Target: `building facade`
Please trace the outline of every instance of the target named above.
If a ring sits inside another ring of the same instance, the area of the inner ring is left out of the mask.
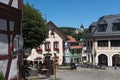
[[[71,36],[67,36],[68,38],[67,42],[69,46],[69,50],[71,57],[71,62],[76,63],[80,63],[82,60],[82,44],[81,46],[79,42],[75,40],[76,39]]]
[[[76,34],[81,33],[85,32],[84,31],[84,27],[82,23],[80,26],[80,27],[75,30],[75,32]]]
[[[18,45],[16,48],[16,43],[17,45],[19,41],[18,39],[18,35],[21,35],[21,28],[22,12],[22,0],[0,0],[0,71],[2,71],[4,75],[5,79],[6,80],[22,80],[21,75],[21,68],[20,68],[22,64],[22,59],[21,55],[15,52],[19,47]]]
[[[87,63],[88,61],[88,59],[86,46],[83,42],[82,47],[82,63]]]
[[[50,23],[49,21],[46,25],[46,27],[48,31],[48,38],[42,43],[44,44],[42,44],[37,48],[33,48],[31,54],[27,59],[29,60],[33,60],[34,61],[35,60],[42,61],[42,62],[47,59],[49,60],[53,60],[54,59],[54,55],[55,53],[57,58],[56,62],[60,65],[63,63],[64,59],[63,59],[65,55],[65,42],[68,38],[61,32],[63,31],[60,31],[54,23],[50,21]]]
[[[89,32],[87,36],[86,37],[87,40],[86,47],[89,60],[87,61],[90,63],[92,63],[96,65],[100,64],[101,65],[112,66],[116,66],[114,65],[120,66],[120,15],[118,14],[116,15],[108,15],[100,17],[98,21],[97,22],[93,22],[89,27]]]

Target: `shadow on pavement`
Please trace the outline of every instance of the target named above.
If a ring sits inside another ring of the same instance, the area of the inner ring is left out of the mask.
[[[30,75],[28,78],[28,80],[49,80],[50,79],[52,75],[43,74],[45,75],[43,75],[38,73],[37,68],[36,70],[35,68],[31,70]]]

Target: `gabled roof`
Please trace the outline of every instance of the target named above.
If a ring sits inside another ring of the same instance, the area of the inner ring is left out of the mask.
[[[54,30],[63,40],[67,40],[68,38],[56,25],[51,21],[50,21],[46,24],[46,28],[49,29],[54,29]]]
[[[79,49],[83,47],[79,45],[77,46],[70,46],[70,49]]]
[[[70,36],[67,36],[69,40],[66,42],[78,42],[74,39],[76,38],[73,38],[73,37],[69,35]]]
[[[106,20],[100,20],[99,19],[98,24],[107,24]]]
[[[72,42],[77,42],[75,43],[79,42],[74,39],[76,38],[73,38],[73,37],[69,35],[70,36],[66,36],[70,39],[66,41],[71,43]],[[79,45],[72,46],[74,45],[71,46],[70,44],[70,49],[79,49],[83,47]]]

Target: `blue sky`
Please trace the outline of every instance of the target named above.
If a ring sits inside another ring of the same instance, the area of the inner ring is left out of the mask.
[[[120,0],[24,0],[24,2],[28,2],[32,5],[38,10],[42,13],[44,19],[46,14],[47,21],[51,21],[55,23],[58,27],[73,27],[78,28],[82,23],[86,29],[87,28],[88,28],[91,23],[97,21],[99,18],[100,17],[105,15],[120,14]]]

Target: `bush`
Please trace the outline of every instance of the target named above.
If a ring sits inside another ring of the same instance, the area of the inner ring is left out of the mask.
[[[4,76],[1,70],[0,72],[0,80],[5,80]]]

